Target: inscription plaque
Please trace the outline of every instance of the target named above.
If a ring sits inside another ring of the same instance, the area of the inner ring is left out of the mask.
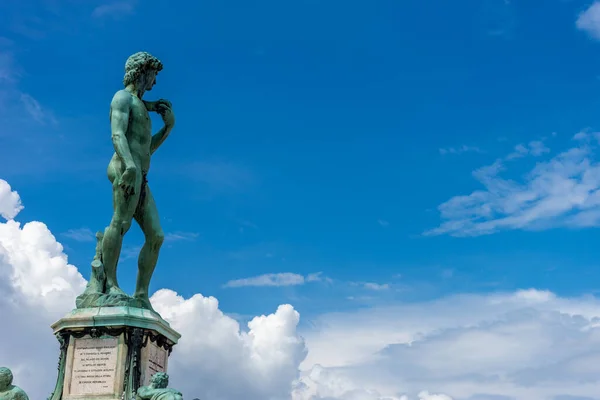
[[[151,377],[157,372],[166,372],[168,359],[167,351],[162,348],[157,346],[154,342],[148,341],[147,345],[142,348],[141,356],[142,358],[142,386],[149,386]]]
[[[69,393],[72,395],[94,395],[113,394],[115,387],[116,372],[117,368],[118,342],[118,338],[85,338],[85,339],[75,339],[73,362]]]

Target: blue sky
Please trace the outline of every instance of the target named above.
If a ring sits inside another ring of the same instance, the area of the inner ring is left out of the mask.
[[[173,133],[154,156],[149,178],[167,237],[151,287],[153,305],[183,336],[168,364],[173,384],[189,398],[221,400],[244,397],[250,400],[594,400],[600,392],[599,264],[600,184],[600,1],[581,0],[349,1],[241,1],[157,2],[153,0],[0,0],[0,312],[4,325],[0,361],[14,369],[15,379],[34,398],[46,397],[54,383],[46,368],[56,365],[56,342],[46,327],[70,310],[86,282],[72,265],[87,279],[95,246],[93,233],[104,228],[111,218],[111,188],[104,171],[113,152],[108,117],[110,98],[120,89],[127,56],[147,50],[162,60],[165,67],[148,99],[169,98],[178,120]],[[121,286],[132,292],[142,234],[135,224],[127,236],[119,271]],[[160,118],[153,118],[154,130],[161,128]]]
[[[600,280],[598,232],[592,215],[581,214],[588,224],[568,218],[593,208],[593,185],[587,188],[588,203],[528,219],[521,213],[533,203],[505,206],[526,189],[543,191],[532,203],[550,198],[554,180],[535,180],[535,168],[556,177],[555,162],[577,162],[559,155],[569,149],[586,149],[585,163],[595,164],[595,129],[600,128],[600,47],[589,24],[576,20],[591,2],[569,1],[523,2],[494,0],[453,2],[393,1],[260,1],[146,2],[30,1],[0,3],[0,141],[0,175],[19,193],[25,204],[19,221],[43,220],[64,246],[70,260],[86,277],[95,246],[88,232],[105,228],[111,217],[111,188],[104,171],[112,153],[107,111],[113,93],[121,88],[124,63],[129,54],[145,49],[162,60],[165,67],[148,99],[164,97],[172,101],[178,124],[164,146],[155,154],[149,179],[168,238],[160,257],[152,288],[170,287],[187,297],[197,292],[218,297],[223,311],[247,315],[262,314],[287,301],[305,316],[380,304],[431,299],[457,293],[538,288],[568,296],[596,292]],[[498,207],[483,220],[495,221],[500,215],[526,219],[500,224],[486,232],[464,227],[423,235],[475,208],[454,204],[446,219],[438,207],[456,196],[468,195],[477,190],[489,193],[478,205]],[[225,287],[227,282],[281,272],[304,276],[303,285]],[[479,181],[472,172],[502,159],[502,178],[519,187],[503,187],[489,170]],[[131,291],[135,277],[135,256],[120,263],[120,283]],[[135,226],[125,239],[126,254],[133,254],[143,238]]]

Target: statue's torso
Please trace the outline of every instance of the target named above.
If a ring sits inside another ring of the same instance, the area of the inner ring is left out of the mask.
[[[135,163],[140,167],[142,171],[147,172],[150,166],[150,154],[152,133],[151,130],[151,122],[148,111],[142,101],[136,97],[132,96],[128,128],[126,134],[130,150]]]
[[[148,172],[150,165],[150,155],[152,134],[151,129],[151,121],[147,110],[143,102],[138,98],[127,91],[123,90],[130,97],[131,101],[129,105],[129,118],[126,133],[126,137],[132,158],[139,171],[144,173]],[[114,153],[111,164],[116,171],[123,172],[126,167],[118,155]]]

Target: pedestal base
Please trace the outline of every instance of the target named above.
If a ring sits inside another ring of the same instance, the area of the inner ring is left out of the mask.
[[[59,372],[56,387],[49,400],[127,400],[135,398],[135,393],[139,387],[148,384],[151,376],[157,372],[167,372],[168,357],[180,337],[157,313],[145,309],[128,307],[106,307],[98,308],[76,309],[51,326],[60,344]]]

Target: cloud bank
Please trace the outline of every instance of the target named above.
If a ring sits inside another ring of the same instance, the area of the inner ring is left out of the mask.
[[[183,335],[170,360],[171,384],[184,392],[185,397],[219,400],[242,398],[250,400],[279,399],[291,399],[293,389],[299,386],[299,365],[306,358],[307,349],[297,330],[300,314],[290,305],[281,305],[272,314],[255,317],[244,327],[219,309],[217,299],[196,294],[187,300],[168,288],[156,292],[151,299],[154,307]],[[84,289],[86,282],[75,266],[70,264],[62,246],[43,223],[34,221],[22,225],[13,219],[23,207],[19,196],[6,181],[0,179],[0,205],[5,222],[0,222],[0,306],[3,328],[0,332],[0,342],[7,344],[0,347],[0,361],[12,369],[15,375],[15,383],[26,390],[31,398],[46,398],[54,387],[58,345],[49,326],[73,308],[75,296]],[[318,274],[308,275],[307,280],[318,279]],[[296,399],[312,399],[315,397],[300,397]]]
[[[298,366],[306,354],[304,342],[296,331],[300,316],[291,305],[282,305],[273,314],[253,318],[245,331],[235,320],[221,313],[216,299],[198,294],[186,300],[170,290],[164,289],[155,293],[151,299],[154,306],[183,336],[173,353],[170,364],[173,385],[183,391],[186,397],[219,400],[235,398],[256,399],[283,399],[289,397],[293,382],[298,376]],[[0,332],[0,360],[15,372],[15,383],[25,389],[31,398],[46,398],[54,386],[58,347],[49,325],[73,309],[76,295],[84,289],[86,282],[75,266],[69,264],[62,246],[42,222],[30,222],[23,225],[12,219],[0,224],[0,306],[3,328]],[[0,201],[4,215],[14,217],[22,207],[17,193],[11,190],[7,182],[0,180]]]
[[[298,390],[314,395],[313,399],[404,399],[400,393],[418,393],[423,398],[448,399],[446,393],[456,400],[498,400],[521,399],[534,400],[597,399],[600,392],[599,362],[600,328],[600,301],[591,297],[568,299],[558,297],[550,292],[531,289],[514,292],[482,295],[456,295],[425,303],[384,306],[347,313],[326,314],[313,322],[314,330],[304,333],[309,352],[303,364],[302,385]],[[421,388],[430,388],[427,394]]]
[[[197,294],[187,299],[168,289],[161,289],[152,296],[153,306],[183,335],[170,360],[171,384],[183,391],[185,397],[212,400],[239,398],[258,400],[497,400],[519,399],[536,400],[595,399],[600,390],[600,301],[593,297],[561,298],[550,292],[532,289],[514,292],[473,295],[455,295],[429,302],[388,305],[322,315],[310,321],[310,327],[299,333],[300,314],[290,305],[281,305],[272,314],[254,317],[245,328],[221,311],[217,299]],[[24,388],[33,399],[47,397],[54,386],[58,347],[49,325],[73,308],[75,296],[85,287],[85,281],[75,266],[70,265],[61,245],[42,222],[20,223],[11,219],[0,223],[0,306],[3,328],[0,332],[0,361],[14,370],[16,384]],[[18,194],[10,189],[1,192],[0,204],[10,204],[14,217],[20,201]],[[0,187],[10,187],[0,180]]]

